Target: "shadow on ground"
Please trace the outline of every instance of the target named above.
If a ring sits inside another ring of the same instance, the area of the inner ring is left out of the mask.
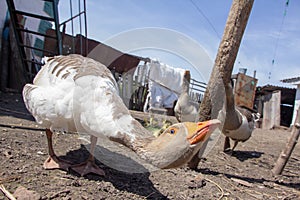
[[[149,179],[150,173],[143,165],[137,162],[129,157],[109,150],[98,145],[95,151],[95,155],[104,153],[116,161],[113,164],[115,165],[119,163],[123,165],[123,166],[128,165],[127,172],[114,169],[104,164],[98,160],[96,160],[96,164],[104,170],[106,174],[104,177],[99,176],[91,174],[86,175],[85,178],[90,180],[99,181],[107,181],[112,183],[117,190],[133,193],[138,195],[143,196],[148,199],[166,199],[168,198],[159,192],[154,186],[151,180]],[[84,161],[88,158],[89,154],[89,145],[83,145],[78,149],[67,152],[67,155],[60,157],[71,162],[77,164]],[[80,176],[75,172],[70,169],[69,173],[75,176]]]

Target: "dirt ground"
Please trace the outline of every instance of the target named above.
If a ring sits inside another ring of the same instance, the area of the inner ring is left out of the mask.
[[[74,172],[68,172],[57,170],[43,170],[43,161],[48,157],[47,150],[46,136],[42,130],[33,130],[39,128],[25,108],[20,94],[0,93],[0,183],[12,194],[21,186],[35,193],[27,199],[148,199],[280,199],[288,200],[293,199],[300,199],[300,144],[297,145],[282,175],[274,177],[271,173],[273,166],[290,135],[290,130],[279,129],[273,130],[256,129],[248,142],[239,144],[232,156],[222,153],[223,135],[219,138],[218,142],[206,157],[201,161],[196,172],[185,167],[169,170],[160,170],[142,173],[128,173],[116,170],[97,162],[106,172],[106,177],[91,175],[80,177]],[[67,160],[78,163],[84,160],[89,153],[76,134],[54,134],[54,146],[57,153]],[[8,199],[0,192],[0,200]],[[21,196],[25,198],[27,192],[21,192]],[[15,192],[15,197],[20,195]]]

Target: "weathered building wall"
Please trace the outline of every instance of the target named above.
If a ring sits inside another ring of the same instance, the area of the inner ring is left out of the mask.
[[[279,105],[280,107],[280,114],[279,112],[280,118],[280,126],[284,126],[289,127],[292,121],[293,112],[294,106],[294,102],[296,91],[296,89],[292,88],[290,88],[282,87],[278,86],[267,85],[262,87],[258,87],[256,91],[255,104],[254,108],[264,117],[265,113],[264,107],[266,101],[269,101],[269,95],[274,92],[276,91],[280,91],[281,95],[280,96],[280,100],[277,106]]]
[[[300,105],[300,82],[297,86],[296,94],[295,99],[294,109],[292,122],[291,125],[294,125],[294,123],[296,119],[297,112]]]
[[[280,126],[280,113],[281,91],[275,91],[266,95],[265,96],[264,100],[263,117],[262,128],[265,129],[271,129],[277,126]]]

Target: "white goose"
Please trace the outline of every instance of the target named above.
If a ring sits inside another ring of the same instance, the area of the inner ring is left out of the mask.
[[[163,134],[156,138],[137,122],[130,114],[119,95],[116,83],[111,73],[104,65],[89,58],[83,57],[79,55],[68,55],[45,58],[45,64],[35,78],[32,84],[25,84],[23,91],[23,96],[26,107],[32,114],[38,123],[43,125],[47,128],[46,132],[50,157],[44,162],[44,168],[49,169],[53,169],[58,168],[67,170],[70,167],[82,176],[92,172],[103,176],[105,172],[96,165],[95,166],[93,152],[99,136],[105,136],[112,140],[123,144],[131,149],[144,159],[155,166],[161,168],[172,168],[179,167],[188,162],[198,151],[211,134],[220,124],[219,120],[212,120],[204,122],[194,123],[181,123],[170,126]],[[77,165],[73,165],[57,157],[54,152],[52,145],[52,132],[56,130],[71,131],[83,131],[91,135],[91,144],[90,155],[86,162]]]
[[[184,75],[184,78],[182,87],[182,91],[178,99],[174,108],[175,117],[176,117],[179,122],[194,122],[198,121],[199,117],[199,109],[200,105],[196,102],[191,100],[190,96],[189,95],[190,72],[188,71],[186,71]]]
[[[232,153],[235,148],[239,142],[245,142],[250,138],[253,131],[255,127],[255,114],[249,110],[235,105],[233,90],[230,82],[229,84],[225,85],[225,101],[223,109],[219,113],[218,119],[224,123],[222,131],[225,136],[224,148],[224,152],[228,152]],[[232,149],[230,149],[230,140],[231,138],[234,142]]]

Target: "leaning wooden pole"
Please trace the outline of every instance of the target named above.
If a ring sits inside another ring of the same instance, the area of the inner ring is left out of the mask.
[[[227,20],[226,25],[220,45],[218,51],[212,73],[211,74],[203,100],[200,106],[199,121],[203,121],[208,120],[212,118],[217,118],[218,112],[222,109],[224,96],[224,84],[230,82],[232,72],[244,31],[245,30],[254,0],[233,0],[233,1]],[[188,165],[191,169],[196,169],[200,160],[198,154],[197,154],[191,161]]]
[[[280,175],[282,172],[293,151],[295,146],[297,143],[300,133],[300,105],[297,112],[297,116],[293,126],[291,135],[286,145],[285,149],[283,149],[273,169],[271,170],[274,175]]]

